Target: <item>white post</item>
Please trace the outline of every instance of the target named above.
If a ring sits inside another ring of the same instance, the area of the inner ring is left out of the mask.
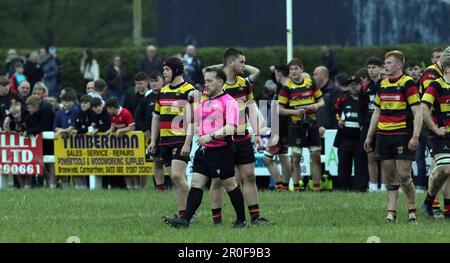
[[[102,187],[102,176],[98,176],[93,175],[89,176],[89,186],[90,190],[101,189]]]
[[[287,42],[287,64],[293,57],[293,35],[292,28],[293,30],[292,21],[292,0],[286,0],[286,22]]]
[[[8,176],[6,175],[0,175],[0,190],[3,189],[7,189],[8,185]]]

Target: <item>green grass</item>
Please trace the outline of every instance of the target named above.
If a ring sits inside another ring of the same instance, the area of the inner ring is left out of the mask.
[[[26,191],[20,190],[12,190],[0,191],[0,242],[65,242],[69,236],[79,236],[82,242],[178,242],[182,243],[197,242],[275,242],[279,243],[318,242],[349,242],[364,243],[369,236],[378,236],[382,242],[450,242],[450,222],[443,220],[425,221],[419,208],[419,223],[415,225],[406,224],[406,212],[404,196],[401,196],[397,225],[384,224],[386,194],[352,193],[335,192],[325,193],[292,193],[260,192],[260,201],[263,216],[275,222],[275,226],[262,226],[245,229],[232,229],[231,224],[235,216],[227,196],[225,196],[224,213],[224,225],[219,228],[212,227],[208,197],[206,192],[198,214],[199,221],[191,225],[189,229],[180,230],[171,228],[162,223],[160,219],[162,215],[173,215],[176,211],[174,196],[171,191],[161,194],[152,191],[103,191],[50,190],[39,189]],[[417,195],[418,205],[422,201],[423,195]]]

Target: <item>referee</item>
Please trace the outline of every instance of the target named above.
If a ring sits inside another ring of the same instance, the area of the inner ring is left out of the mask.
[[[188,227],[193,216],[201,203],[203,195],[202,189],[210,178],[216,182],[220,180],[221,185],[226,189],[236,213],[237,218],[234,224],[234,228],[243,228],[247,226],[247,222],[245,218],[245,208],[243,195],[236,182],[234,175],[234,160],[232,136],[238,124],[238,114],[239,110],[238,103],[229,95],[223,92],[223,87],[226,81],[226,76],[222,69],[206,69],[204,78],[205,80],[205,88],[204,92],[208,97],[195,110],[195,121],[199,128],[199,133],[200,137],[197,141],[200,147],[196,152],[194,156],[192,182],[187,201],[186,211],[182,217],[163,217],[163,221],[170,226],[177,228],[184,228]]]

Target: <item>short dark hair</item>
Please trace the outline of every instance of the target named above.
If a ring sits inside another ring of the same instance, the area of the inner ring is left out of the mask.
[[[120,107],[119,103],[119,99],[117,97],[113,96],[113,97],[108,98],[105,103],[105,107],[110,108],[118,108]]]
[[[366,66],[371,65],[375,65],[380,67],[383,66],[383,62],[380,58],[376,57],[370,57],[366,62]]]
[[[294,65],[296,65],[303,69],[304,67],[303,68],[303,63],[301,59],[297,58],[293,58],[288,64],[288,68],[289,68]]]
[[[228,48],[224,53],[224,66],[226,66],[230,60],[232,60],[237,59],[240,55],[245,56],[244,52],[239,50],[235,48]]]
[[[94,81],[94,90],[97,92],[102,92],[107,88],[107,84],[106,84],[105,80],[101,79],[97,79],[99,80]]]
[[[335,81],[336,81],[338,85],[345,86],[349,85],[348,84],[348,81],[349,77],[347,73],[340,73],[335,76]]]
[[[151,72],[149,76],[148,75],[149,80],[155,80],[155,81],[159,79],[157,78],[163,78],[163,76],[162,72],[158,70],[155,70]]]
[[[205,73],[210,72],[215,72],[216,74],[216,78],[221,80],[225,83],[227,79],[225,72],[222,69],[218,68],[206,68],[205,71]]]
[[[356,72],[355,76],[361,79],[366,78],[366,79],[370,79],[370,76],[368,72],[367,68],[361,68]]]
[[[148,77],[147,73],[143,72],[139,72],[135,75],[134,80],[137,81],[142,81],[149,80],[149,75]]]
[[[279,64],[274,67],[277,71],[281,72],[284,77],[288,77],[289,75],[289,67],[285,64]]]
[[[439,52],[443,52],[443,49],[439,47],[435,48],[432,50],[432,53]]]
[[[87,95],[83,95],[80,99],[80,103],[92,103],[93,98],[91,96]],[[101,104],[101,100],[98,98],[100,101]]]
[[[61,101],[72,102],[76,102],[77,100],[76,94],[75,96],[74,94],[70,92],[68,92],[64,93],[61,97]]]
[[[95,98],[91,98],[91,107],[96,107],[102,105],[102,103],[103,103],[101,99],[97,97],[93,97]]]
[[[77,95],[77,94],[75,90],[76,89],[74,89],[70,87],[65,87],[64,89],[65,93],[70,93],[75,95],[76,97]]]
[[[409,61],[408,62],[406,65],[407,68],[412,67],[419,66],[420,68],[420,65],[417,61],[413,60]]]

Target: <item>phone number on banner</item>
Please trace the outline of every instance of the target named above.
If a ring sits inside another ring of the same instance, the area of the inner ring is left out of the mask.
[[[0,164],[0,174],[4,174],[23,175],[28,175],[41,174],[41,169],[42,169],[41,165],[37,164],[11,164],[13,165],[7,164]]]

